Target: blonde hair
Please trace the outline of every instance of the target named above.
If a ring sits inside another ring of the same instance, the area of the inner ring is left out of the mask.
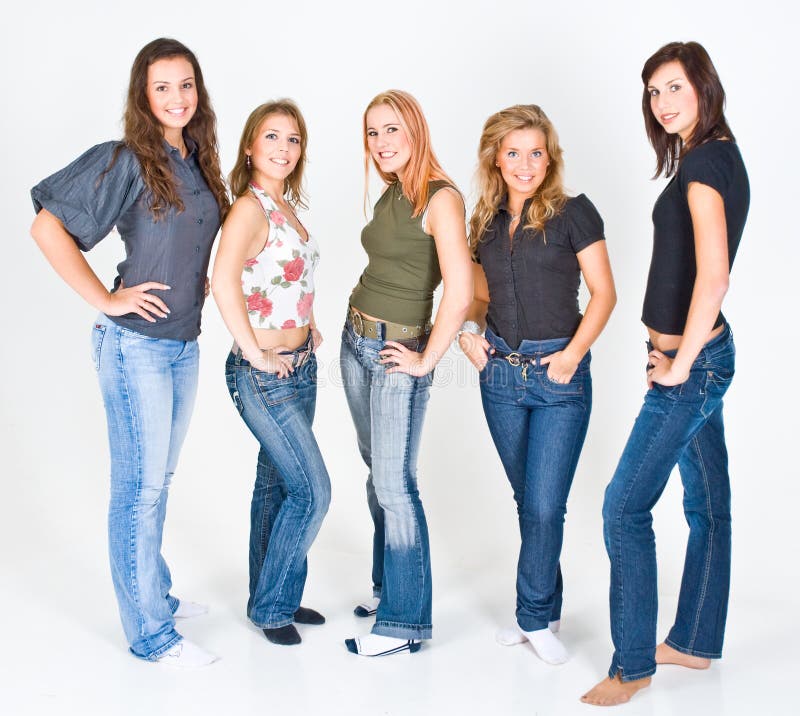
[[[515,105],[491,115],[485,123],[479,143],[477,168],[475,178],[479,196],[469,222],[470,249],[474,252],[497,212],[500,203],[507,193],[507,188],[497,165],[497,157],[502,141],[511,131],[533,129],[539,130],[544,134],[549,163],[544,180],[538,188],[524,217],[524,227],[542,231],[547,221],[560,212],[567,198],[563,185],[563,155],[554,126],[538,105]]]
[[[416,217],[425,210],[428,200],[428,182],[432,180],[444,180],[455,188],[455,184],[444,171],[432,149],[429,128],[419,104],[413,96],[401,90],[391,89],[376,95],[364,111],[363,124],[365,186],[364,200],[366,209],[368,198],[367,190],[370,160],[381,178],[387,185],[399,181],[397,174],[383,172],[371,156],[368,145],[367,126],[367,114],[374,107],[381,104],[389,106],[397,115],[399,123],[406,134],[411,148],[411,156],[404,171],[403,192],[413,206],[412,216]]]
[[[283,193],[292,207],[308,208],[305,202],[306,195],[302,186],[304,170],[307,158],[306,153],[308,137],[305,121],[299,108],[292,100],[284,98],[264,103],[253,110],[246,121],[239,145],[236,162],[228,177],[233,197],[240,197],[246,194],[252,177],[251,167],[247,163],[247,150],[251,147],[262,124],[269,115],[279,114],[290,118],[296,123],[300,137],[300,156],[294,169],[284,182]]]

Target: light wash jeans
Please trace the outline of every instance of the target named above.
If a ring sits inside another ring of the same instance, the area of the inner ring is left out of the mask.
[[[505,341],[487,329],[486,338],[497,351],[480,374],[480,387],[484,411],[491,434],[512,488],[517,508],[521,540],[516,582],[517,600],[516,618],[521,630],[530,631],[547,628],[549,621],[559,620],[561,616],[563,582],[559,562],[567,500],[587,430],[592,405],[592,386],[590,372],[590,353],[584,356],[570,382],[562,385],[551,381],[541,359],[565,347],[571,339],[563,338],[537,341],[523,340],[512,356],[513,365],[499,355],[513,353]]]
[[[691,368],[690,376],[683,384],[669,388],[656,384],[648,391],[614,475],[606,490],[603,509],[605,542],[611,563],[610,600],[612,638],[615,649],[608,675],[613,678],[618,672],[623,682],[643,678],[655,672],[657,601],[656,553],[651,510],[660,497],[674,466],[678,465],[684,490],[683,510],[690,529],[676,619],[665,642],[682,653],[713,659],[721,656],[729,593],[731,548],[730,488],[721,402],[734,374],[735,349],[730,329],[726,326],[723,332],[704,346]]]
[[[155,660],[182,639],[174,627],[173,613],[179,601],[170,595],[171,581],[170,572],[161,553],[162,537],[169,486],[188,427],[197,389],[199,350],[197,342],[148,337],[117,325],[103,314],[96,319],[92,334],[93,356],[107,415],[111,464],[111,485],[108,526],[112,577],[124,630],[132,653],[143,659]]]
[[[317,358],[312,354],[305,363],[285,378],[253,368],[239,353],[229,353],[225,370],[227,386],[239,414],[260,445],[251,508],[251,523],[249,553],[249,595],[247,613],[252,622],[262,628],[276,628],[294,623],[294,613],[300,605],[307,574],[306,555],[319,530],[332,497],[329,476],[312,430],[317,390]]]
[[[378,362],[385,340],[364,338],[356,334],[348,320],[343,331],[341,349],[341,365],[345,392],[356,430],[360,453],[369,470],[367,485],[367,499],[374,525],[372,578],[374,594],[381,599],[372,633],[405,639],[431,639],[432,590],[429,539],[425,515],[417,487],[416,468],[421,432],[433,374],[417,378],[404,373],[386,374],[386,367]],[[425,338],[402,341],[411,350],[423,351]]]

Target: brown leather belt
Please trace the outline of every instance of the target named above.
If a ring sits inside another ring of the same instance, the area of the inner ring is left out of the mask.
[[[304,365],[314,353],[311,334],[310,333],[304,344],[294,350],[286,352],[281,352],[281,355],[292,355],[292,367],[298,368]],[[235,341],[234,342],[231,350],[237,358],[244,358],[241,349]],[[261,349],[265,352],[270,349]]]
[[[386,321],[377,321],[366,318],[355,308],[349,305],[348,317],[356,334],[363,337],[375,339],[392,340],[397,341],[416,338],[428,334],[433,326],[429,321],[424,324],[414,325],[407,325]],[[382,336],[379,326],[384,327]]]

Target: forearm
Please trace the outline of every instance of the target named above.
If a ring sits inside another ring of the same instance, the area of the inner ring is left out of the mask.
[[[432,369],[448,350],[456,333],[461,326],[470,309],[470,300],[469,291],[463,289],[458,291],[448,292],[446,287],[436,317],[435,323],[426,348],[422,355],[422,360]]]
[[[43,210],[37,217],[31,229],[31,234],[45,257],[62,279],[88,303],[100,311],[106,310],[110,294],[94,272],[72,238],[55,217]]]
[[[677,353],[673,361],[673,370],[682,375],[688,375],[691,367],[703,346],[707,341],[722,306],[723,299],[727,291],[728,285],[727,277],[720,277],[716,279],[703,279],[699,278],[695,282],[686,323]]]
[[[466,313],[465,321],[471,321],[477,324],[482,331],[485,330],[486,324],[486,317],[488,310],[488,302],[477,298],[474,298]]]
[[[564,352],[577,363],[585,356],[607,324],[616,302],[616,294],[612,286],[610,290],[596,291],[591,297],[586,307],[583,318],[569,344],[565,347]]]
[[[214,273],[211,284],[214,298],[224,322],[236,343],[241,349],[244,356],[251,361],[262,354],[250,323],[238,280],[227,280]]]

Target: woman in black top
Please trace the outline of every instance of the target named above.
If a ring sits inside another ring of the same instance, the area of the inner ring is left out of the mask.
[[[723,113],[724,92],[712,62],[702,46],[691,42],[667,44],[646,61],[642,74],[644,84],[643,109],[648,136],[657,154],[657,175],[673,176],[653,207],[654,244],[642,318],[649,332],[648,392],[607,492],[603,509],[605,542],[611,562],[610,608],[614,655],[607,677],[581,699],[598,706],[627,702],[636,691],[647,686],[659,662],[699,669],[708,668],[710,659],[721,657],[730,580],[730,491],[721,404],[734,372],[734,347],[731,331],[720,310],[749,207],[749,186],[745,166]],[[655,544],[651,512],[677,463],[684,488],[684,512],[690,531],[675,623],[663,643],[656,646],[657,589]]]
[[[160,38],[146,45],[137,55],[132,68],[124,121],[124,140],[97,145],[31,190],[37,215],[31,235],[55,269],[71,287],[100,312],[92,329],[93,355],[107,414],[111,460],[111,495],[109,509],[109,542],[112,576],[123,625],[133,655],[186,668],[211,664],[215,656],[183,639],[175,629],[175,618],[200,614],[207,608],[172,596],[170,573],[160,551],[169,485],[188,426],[197,386],[200,315],[206,291],[206,273],[212,244],[229,204],[217,154],[215,119],[198,62],[192,52],[176,40]],[[83,255],[117,226],[126,254],[110,292],[106,289]]]
[[[590,348],[606,324],[615,303],[615,291],[604,238],[602,220],[587,196],[568,197],[564,192],[562,151],[552,124],[537,105],[515,105],[488,118],[480,140],[477,180],[480,196],[470,221],[470,240],[474,255],[474,300],[458,342],[479,372],[484,413],[517,502],[521,539],[517,579],[517,626],[497,633],[498,642],[508,645],[529,641],[539,657],[550,664],[562,664],[569,656],[556,635],[560,623],[562,584],[559,563],[567,498],[587,429],[591,407]],[[577,299],[582,274],[591,296],[582,317]],[[479,333],[486,323],[485,337]]]

